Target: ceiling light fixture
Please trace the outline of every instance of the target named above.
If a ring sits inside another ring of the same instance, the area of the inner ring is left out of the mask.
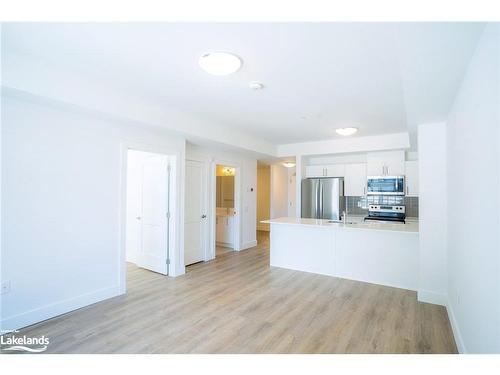
[[[337,134],[344,136],[347,136],[355,134],[358,130],[358,128],[354,127],[347,127],[343,128],[339,128],[335,130]]]
[[[284,162],[283,165],[284,167],[289,168],[295,167],[296,163],[292,162]]]
[[[242,65],[242,60],[235,55],[229,53],[221,52],[214,52],[210,53],[203,54],[199,59],[199,63],[200,67],[208,73],[214,75],[220,75],[218,76],[228,75],[234,73],[240,69]]]
[[[253,90],[260,90],[264,88],[264,86],[261,82],[255,81],[251,81],[253,82],[249,82],[249,88]]]

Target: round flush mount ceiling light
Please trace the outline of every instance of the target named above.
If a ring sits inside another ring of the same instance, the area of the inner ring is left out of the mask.
[[[358,128],[354,127],[347,127],[343,128],[339,128],[335,130],[337,134],[344,136],[347,136],[355,134],[358,130]]]
[[[289,168],[295,167],[296,163],[292,162],[284,162],[283,165],[284,167]]]
[[[260,90],[264,88],[264,84],[258,81],[252,81],[250,82],[249,83],[249,88],[253,90]]]
[[[201,68],[209,74],[222,76],[227,75],[234,73],[239,70],[242,65],[242,60],[235,55],[229,53],[221,52],[213,52],[202,55],[199,59],[199,64]]]

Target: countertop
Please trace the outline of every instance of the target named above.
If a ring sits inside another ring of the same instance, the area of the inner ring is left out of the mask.
[[[373,222],[372,221],[366,222],[363,221],[364,216],[353,216],[347,216],[347,222],[352,222],[347,224],[339,223],[330,223],[328,220],[290,217],[282,217],[269,220],[261,221],[261,223],[265,223],[283,225],[297,225],[304,226],[329,227],[333,227],[345,229],[371,230],[384,231],[390,231],[408,233],[418,233],[419,231],[418,219],[411,218],[407,218],[406,223],[395,223]]]

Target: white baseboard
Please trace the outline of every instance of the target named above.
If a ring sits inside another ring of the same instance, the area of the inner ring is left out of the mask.
[[[417,297],[418,301],[433,304],[444,306],[447,306],[448,302],[447,296],[446,295],[428,291],[423,290],[419,290],[417,293]]]
[[[37,308],[9,317],[0,322],[0,326],[2,330],[17,330],[69,312],[121,294],[119,286],[114,286],[88,293],[72,298],[57,302]]]
[[[457,345],[458,352],[461,354],[467,354],[467,351],[462,338],[458,324],[453,309],[451,305],[448,300],[446,307],[449,319],[452,329],[456,345]]]
[[[257,240],[252,240],[254,241],[248,241],[250,242],[243,243],[240,249],[241,250],[247,249],[252,247],[257,246]]]
[[[234,245],[231,243],[222,242],[216,241],[216,246],[228,248],[234,249]]]

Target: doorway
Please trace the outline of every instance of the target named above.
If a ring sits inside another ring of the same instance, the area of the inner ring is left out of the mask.
[[[236,222],[235,217],[236,213],[235,206],[235,186],[236,168],[224,165],[216,164],[216,184],[215,188],[216,204],[216,228],[215,232],[216,244],[216,257],[235,250],[235,234]]]
[[[126,209],[125,258],[127,262],[142,268],[168,276],[168,270],[170,227],[171,156],[164,154],[128,149],[127,154]]]

